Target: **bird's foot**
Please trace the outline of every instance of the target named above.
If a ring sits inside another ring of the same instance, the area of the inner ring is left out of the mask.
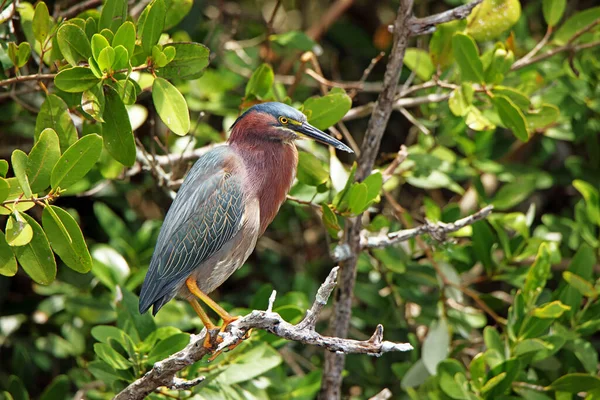
[[[228,326],[233,322],[241,318],[240,316],[231,316],[231,318],[229,318],[223,321],[223,325],[221,326],[219,330],[219,334],[225,332]],[[223,338],[219,335],[217,335],[216,342],[219,344],[223,342]]]
[[[234,349],[238,346],[244,341],[251,337],[252,328],[246,332],[244,336],[236,342],[230,345],[225,349],[218,350],[216,351],[209,357],[208,362],[211,362],[224,352],[228,352]],[[217,337],[215,341],[218,343],[222,343],[223,342],[223,338],[219,335],[217,335]]]

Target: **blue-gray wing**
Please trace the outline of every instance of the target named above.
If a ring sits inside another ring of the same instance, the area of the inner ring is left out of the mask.
[[[227,147],[223,146],[215,149],[201,157],[189,172],[166,216],[158,238],[156,247],[141,291],[139,309],[142,314],[153,305],[154,314],[167,302],[172,299],[183,282],[202,262],[221,249],[241,228],[244,211],[242,180],[240,176],[231,173],[229,168],[231,157],[235,157]]]

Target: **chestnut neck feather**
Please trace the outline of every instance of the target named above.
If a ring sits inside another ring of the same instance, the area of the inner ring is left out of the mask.
[[[246,190],[258,198],[260,207],[260,234],[263,234],[267,227],[273,220],[284,201],[296,175],[298,158],[297,149],[292,141],[277,140],[275,129],[268,123],[272,122],[264,115],[253,114],[247,115],[244,119],[234,126],[229,140],[229,144],[239,157],[243,160],[246,171]]]

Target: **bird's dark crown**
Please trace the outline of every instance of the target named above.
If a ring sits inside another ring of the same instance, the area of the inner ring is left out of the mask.
[[[266,114],[273,117],[278,121],[282,117],[288,120],[303,123],[307,120],[305,115],[297,109],[282,103],[276,102],[268,102],[259,104],[253,106],[243,113],[234,123],[231,128],[232,129],[242,120],[249,115],[256,112]]]

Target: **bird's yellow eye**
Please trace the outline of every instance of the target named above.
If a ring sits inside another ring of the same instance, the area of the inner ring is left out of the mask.
[[[279,122],[282,124],[286,124],[288,123],[288,119],[285,117],[281,116],[280,118],[279,116]]]

